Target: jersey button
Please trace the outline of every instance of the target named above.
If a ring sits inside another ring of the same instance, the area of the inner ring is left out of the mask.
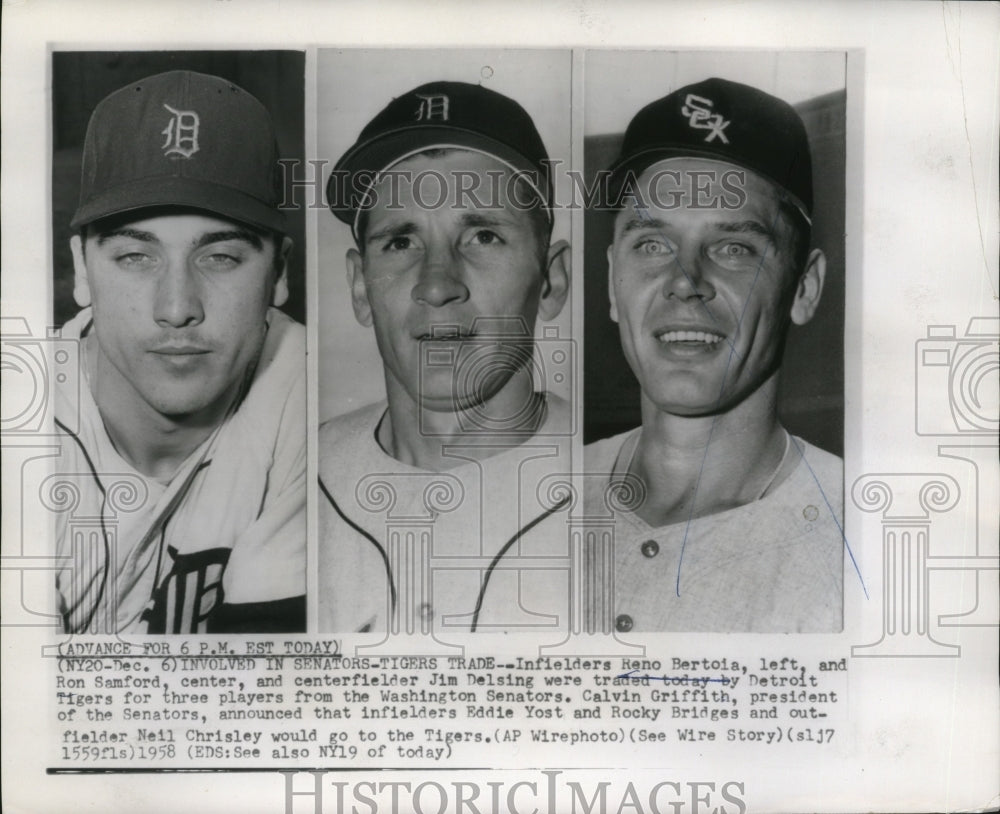
[[[641,546],[641,553],[647,558],[654,558],[659,552],[659,544],[654,540],[646,540]]]
[[[619,632],[629,632],[633,627],[633,618],[627,614],[620,614],[616,617],[615,624],[616,630]]]
[[[418,609],[420,617],[424,621],[430,621],[433,617],[433,609],[430,603],[422,603]]]

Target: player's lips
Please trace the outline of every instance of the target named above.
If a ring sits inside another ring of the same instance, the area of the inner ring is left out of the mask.
[[[677,344],[714,346],[726,339],[726,335],[713,328],[700,325],[678,326],[671,325],[660,327],[653,331],[653,337],[663,344]]]
[[[199,368],[211,353],[211,349],[201,345],[187,344],[168,344],[155,345],[150,351],[153,357],[159,360],[162,365],[166,366],[166,370],[185,371]]]
[[[651,332],[658,353],[666,358],[678,361],[691,361],[702,359],[715,358],[721,348],[726,347],[726,334],[713,327],[702,324],[680,323],[661,324]]]
[[[156,346],[150,349],[150,352],[158,355],[170,357],[178,357],[204,355],[212,351],[208,348],[198,345],[183,344],[179,345],[175,344],[165,344]]]
[[[428,330],[418,330],[412,334],[414,338],[420,341],[439,341],[443,342],[452,341],[463,341],[474,337],[476,334],[470,331],[454,326],[443,327],[435,326]]]

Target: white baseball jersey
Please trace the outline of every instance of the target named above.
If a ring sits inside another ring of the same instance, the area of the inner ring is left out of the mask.
[[[89,386],[81,386],[79,394],[61,389],[56,392],[56,421],[61,433],[61,454],[55,465],[59,482],[53,493],[64,495],[57,507],[56,548],[66,563],[56,574],[59,608],[67,632],[196,633],[213,629],[213,614],[225,605],[228,620],[239,626],[241,609],[255,625],[275,602],[304,598],[306,546],[305,328],[273,308],[267,314],[268,330],[252,383],[243,401],[216,432],[192,453],[166,485],[139,473],[117,453],[106,431]],[[63,338],[85,339],[92,326],[91,309],[85,309],[62,328]],[[276,619],[279,630],[288,622]]]
[[[599,597],[590,613],[610,612],[612,625],[619,631],[838,632],[842,627],[844,537],[842,532],[843,461],[793,436],[789,453],[800,458],[795,470],[761,499],[733,509],[661,527],[652,527],[635,514],[620,507],[607,493],[617,466],[623,449],[631,449],[638,429],[586,446],[584,456],[587,477],[584,504],[595,531],[600,520],[606,518],[605,539],[613,549],[613,580],[603,572],[591,578],[614,584],[613,598]],[[600,554],[587,558],[591,568],[602,568]]]
[[[376,433],[387,412],[385,402],[369,406],[322,424],[319,439],[320,496],[319,597],[320,629],[325,632],[370,631],[408,633],[460,631],[548,632],[566,629],[569,597],[568,504],[560,487],[570,469],[569,409],[565,401],[549,394],[547,417],[538,433],[525,444],[503,449],[483,460],[474,460],[468,445],[450,444],[445,453],[462,463],[441,473],[403,465],[380,448]]]

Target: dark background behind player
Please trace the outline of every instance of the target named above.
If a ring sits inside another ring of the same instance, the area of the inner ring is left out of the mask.
[[[169,70],[184,69],[215,75],[234,82],[259,100],[269,111],[277,134],[280,156],[284,159],[296,159],[304,166],[304,53],[299,51],[204,51],[94,52],[53,52],[52,59],[52,199],[53,324],[59,327],[79,310],[73,298],[73,265],[69,247],[69,224],[78,202],[82,147],[90,115],[98,102],[110,93],[134,81]],[[297,320],[305,322],[305,206],[285,210],[288,236],[295,242],[288,263],[289,299],[281,309]]]
[[[814,199],[812,246],[822,248],[828,260],[823,295],[816,315],[806,326],[791,326],[785,350],[779,388],[779,416],[787,430],[836,455],[843,455],[844,401],[844,313],[845,91],[836,91],[793,105],[805,122],[812,152]],[[617,325],[609,317],[606,249],[612,241],[613,213],[585,210],[584,351],[584,442],[589,443],[641,425],[639,386],[623,354]],[[596,171],[610,167],[618,156],[623,133],[587,136],[584,145],[586,179],[589,189]]]

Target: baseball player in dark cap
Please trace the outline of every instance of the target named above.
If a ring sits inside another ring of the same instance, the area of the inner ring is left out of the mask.
[[[675,91],[641,109],[626,129],[621,156],[612,168],[609,191],[620,204],[608,253],[611,318],[618,323],[624,353],[640,384],[642,427],[585,448],[586,471],[609,474],[607,480],[588,479],[587,510],[600,515],[614,504],[614,600],[595,624],[623,631],[686,631],[825,632],[842,628],[842,460],[787,433],[776,416],[778,377],[788,327],[809,322],[818,306],[825,276],[825,255],[810,246],[812,187],[809,145],[802,120],[788,104],[755,88],[722,79],[709,79]]]
[[[321,541],[319,610],[322,629],[424,632],[450,627],[467,630],[543,629],[564,622],[565,595],[550,572],[513,568],[504,558],[547,555],[565,544],[555,506],[543,503],[535,488],[545,475],[568,466],[569,404],[540,387],[533,358],[535,321],[556,318],[566,301],[569,283],[567,243],[552,241],[550,161],[531,117],[516,101],[483,87],[459,82],[431,82],[394,98],[364,129],[330,175],[327,198],[335,216],[352,228],[356,246],[347,252],[349,290],[357,320],[373,328],[382,360],[387,400],[324,423],[320,430]],[[409,542],[397,519],[409,517],[418,527]],[[441,568],[431,562],[431,552],[452,562]]]
[[[225,79],[186,71],[173,71],[142,79],[109,95],[94,108],[84,144],[80,203],[73,220],[74,296],[83,310],[63,327],[62,336],[79,340],[82,375],[78,394],[66,385],[57,394],[56,422],[63,435],[58,478],[77,502],[58,506],[57,548],[67,564],[57,574],[59,607],[67,632],[168,633],[294,631],[305,628],[305,453],[304,328],[273,307],[287,299],[286,260],[290,247],[279,202],[277,147],[269,115],[259,100]]]

